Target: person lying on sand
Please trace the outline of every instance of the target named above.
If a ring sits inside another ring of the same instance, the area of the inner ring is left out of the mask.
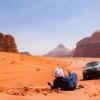
[[[72,73],[68,71],[68,76],[64,76],[64,73],[62,68],[61,67],[57,67],[55,70],[55,80],[54,78],[53,83],[52,85],[49,81],[48,84],[51,88],[51,89],[55,89],[68,90],[75,90],[77,86],[77,74],[76,73]]]

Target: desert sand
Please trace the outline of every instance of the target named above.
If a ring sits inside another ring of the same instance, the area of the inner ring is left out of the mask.
[[[0,52],[0,100],[69,100],[100,100],[100,79],[89,80],[85,81],[82,80],[82,69],[85,64],[90,61],[100,61],[100,59],[98,58],[54,58],[35,56],[27,56],[19,54],[10,53],[6,53],[2,52],[1,54]],[[52,82],[54,78],[54,70],[58,65],[63,67],[62,68],[66,71],[67,70],[73,71],[71,72],[76,72],[78,76],[78,85],[76,90],[74,91],[65,91],[57,90],[51,91],[49,86],[47,84],[48,80],[50,82]]]

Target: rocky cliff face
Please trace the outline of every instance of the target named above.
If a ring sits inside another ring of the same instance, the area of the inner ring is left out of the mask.
[[[0,52],[12,52],[17,53],[18,52],[17,48],[14,37],[10,35],[4,35],[4,34],[0,32]]]
[[[94,32],[92,36],[84,38],[85,39],[80,40],[77,44],[74,55],[76,57],[100,57],[100,30],[98,30]]]

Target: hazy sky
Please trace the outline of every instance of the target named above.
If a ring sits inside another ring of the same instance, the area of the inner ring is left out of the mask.
[[[46,53],[57,46],[57,45],[61,43],[65,45],[67,47],[71,49],[75,47],[76,42],[80,40],[82,38],[91,35],[95,30],[100,29],[100,0],[0,0],[0,31],[5,33],[8,34],[10,33],[11,34],[16,38],[16,42],[19,50],[22,51],[28,51],[33,54],[44,54]]]

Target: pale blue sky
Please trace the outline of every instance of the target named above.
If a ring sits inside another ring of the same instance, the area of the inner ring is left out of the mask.
[[[46,53],[57,46],[57,45],[61,43],[65,45],[66,47],[71,49],[76,47],[75,46],[76,42],[80,40],[82,38],[91,35],[95,30],[100,29],[100,0],[0,0],[0,31],[5,33],[8,34],[10,33],[11,34],[16,38],[16,42],[19,50],[22,51],[28,51],[33,54],[37,55],[38,54],[44,54]]]

